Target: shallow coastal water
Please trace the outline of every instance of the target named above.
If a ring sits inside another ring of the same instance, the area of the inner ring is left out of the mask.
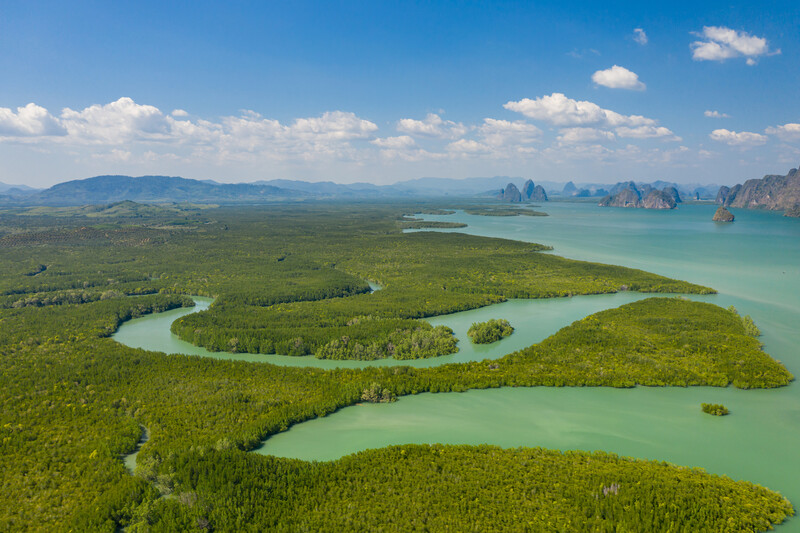
[[[800,385],[796,382],[782,389],[749,391],[706,387],[613,389],[603,388],[510,388],[405,397],[393,404],[356,406],[298,425],[267,440],[258,452],[305,459],[330,460],[359,450],[401,443],[494,443],[505,447],[534,446],[563,449],[604,450],[620,454],[706,468],[709,472],[752,481],[779,491],[800,506]],[[543,207],[550,217],[491,217],[466,215],[424,216],[425,220],[444,220],[467,223],[469,227],[453,231],[553,245],[554,253],[567,257],[629,266],[717,288],[719,295],[701,298],[725,307],[731,305],[752,316],[761,329],[765,350],[800,377],[800,221],[773,212],[734,210],[737,220],[730,225],[710,222],[715,206],[693,205],[666,212],[596,208],[592,204],[550,203]],[[723,403],[732,410],[728,417],[711,417],[700,412],[701,402]],[[782,531],[800,530],[800,520],[794,518],[778,528]]]
[[[800,387],[796,382],[782,389],[747,391],[704,387],[612,389],[604,388],[510,388],[404,397],[394,404],[352,406],[328,416],[297,425],[267,440],[257,452],[305,459],[328,460],[363,449],[403,443],[494,443],[505,447],[534,446],[563,449],[604,450],[631,456],[669,461],[759,483],[782,493],[800,507]],[[550,217],[493,217],[465,215],[420,216],[425,219],[468,223],[468,227],[452,231],[549,244],[556,254],[572,258],[624,265],[716,288],[720,294],[698,298],[751,315],[761,329],[765,350],[800,377],[800,222],[771,212],[735,210],[736,222],[728,225],[710,222],[715,206],[693,205],[666,212],[607,208],[601,209],[593,205],[550,202],[541,207]],[[429,320],[451,326],[461,340],[459,354],[410,364],[421,365],[497,357],[537,341],[585,315],[644,297],[634,293],[532,301],[518,300]],[[181,309],[125,323],[115,337],[118,341],[164,351],[223,357],[179,341],[169,334],[169,322],[193,310]],[[465,337],[470,323],[490,318],[507,318],[518,331],[496,345],[473,347]],[[317,366],[350,366],[340,361],[320,361],[310,358],[289,358],[285,363],[262,355],[229,354],[241,359]],[[732,411],[728,417],[711,417],[700,412],[700,402],[723,403]],[[781,531],[800,530],[800,519],[779,527]]]

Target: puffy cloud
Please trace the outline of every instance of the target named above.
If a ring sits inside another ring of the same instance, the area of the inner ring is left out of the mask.
[[[640,139],[651,138],[659,138],[671,141],[681,141],[682,139],[674,134],[672,131],[665,127],[659,126],[639,126],[634,128],[628,127],[620,127],[615,130],[618,136],[624,138],[636,138]]]
[[[679,141],[682,139],[674,135],[672,131],[665,127],[644,125],[646,126],[630,127],[624,126],[616,128],[614,132],[593,128],[577,127],[560,129],[557,139],[560,143],[564,144],[593,142],[614,141],[617,137],[622,138],[647,139],[654,138],[658,138],[669,141]]]
[[[405,149],[415,147],[416,143],[412,137],[405,135],[401,136],[389,137],[381,138],[377,138],[369,142],[381,148],[394,149]]]
[[[433,113],[429,113],[424,120],[417,120],[408,118],[400,119],[397,124],[397,130],[401,132],[413,135],[419,135],[444,138],[456,138],[465,134],[469,129],[462,124],[444,120],[438,115]]]
[[[724,129],[716,129],[710,134],[710,138],[716,141],[725,143],[731,146],[737,146],[748,147],[762,145],[767,142],[767,136],[752,132],[737,132]]]
[[[16,113],[12,109],[0,107],[0,137],[56,136],[63,135],[67,133],[63,126],[44,108],[33,103],[29,103],[24,107],[18,107]]]
[[[257,159],[306,161],[323,158],[359,159],[362,155],[350,145],[351,141],[369,139],[378,128],[376,124],[348,112],[330,111],[316,117],[298,118],[289,124],[263,117],[254,111],[243,111],[240,116],[225,116],[216,121],[186,119],[189,113],[174,111],[167,116],[154,106],[138,104],[129,98],[122,98],[104,105],[93,105],[80,110],[65,108],[58,119],[50,116],[45,109],[31,104],[15,113],[0,108],[0,134],[28,135],[26,142],[49,139],[58,144],[76,146],[97,145],[124,148],[124,151],[111,151],[99,157],[106,160],[131,161],[142,153],[129,149],[133,144],[152,145],[157,144],[196,160],[210,160],[216,163],[227,161],[253,161]],[[61,133],[60,137],[45,137],[54,133]]]
[[[491,151],[490,147],[474,140],[461,139],[447,145],[447,150],[454,152],[458,152],[471,154],[480,153],[487,153]]]
[[[707,110],[705,111],[704,112],[704,116],[710,118],[730,118],[730,115],[714,110]]]
[[[380,149],[379,154],[381,158],[389,160],[399,160],[411,162],[440,159],[450,156],[447,154],[430,152],[419,147],[415,139],[407,135],[391,137],[376,138],[368,142]]]
[[[691,45],[693,59],[697,61],[707,60],[712,61],[722,61],[726,59],[738,57],[745,57],[748,65],[755,65],[757,57],[768,54],[779,54],[781,50],[770,51],[768,43],[765,38],[753,36],[744,31],[740,32],[726,27],[706,26],[700,34],[696,34],[704,40],[695,41]]]
[[[320,117],[296,119],[291,127],[292,135],[302,138],[320,138],[342,140],[364,138],[369,136],[378,129],[377,125],[367,120],[359,118],[353,112],[331,111],[325,113]]]
[[[632,90],[645,90],[646,86],[638,78],[637,74],[621,66],[615,65],[608,69],[596,71],[592,76],[592,80],[595,84],[611,88],[616,88]]]
[[[634,35],[633,37],[634,41],[641,45],[646,45],[648,42],[648,38],[644,30],[640,28],[636,28],[634,31]]]
[[[601,107],[589,101],[579,101],[571,99],[560,93],[555,93],[534,99],[525,98],[519,101],[509,101],[503,106],[507,109],[521,113],[530,118],[546,121],[558,126],[573,126],[594,124],[613,127],[622,126],[629,126],[656,125],[656,120],[637,115],[626,116]]]
[[[766,128],[765,133],[778,136],[782,140],[786,141],[791,140],[800,139],[800,123],[788,123],[780,126],[770,127]]]
[[[478,128],[483,142],[491,146],[496,147],[513,144],[528,144],[537,141],[541,134],[541,130],[537,127],[524,121],[508,121],[489,118],[485,118],[483,124]]]
[[[91,164],[115,165],[125,169],[178,172],[191,167],[249,168],[261,173],[266,167],[273,172],[307,170],[323,174],[333,169],[357,170],[384,163],[399,164],[429,162],[499,165],[517,165],[540,161],[577,162],[583,160],[613,164],[619,162],[649,165],[674,153],[655,149],[643,149],[631,144],[621,148],[617,143],[621,138],[679,140],[669,129],[658,125],[656,120],[637,115],[624,115],[589,102],[570,99],[559,93],[507,103],[504,108],[525,114],[518,120],[486,118],[474,125],[445,120],[438,114],[429,114],[424,120],[404,119],[397,123],[397,129],[406,132],[379,136],[378,125],[351,112],[329,111],[313,117],[302,117],[283,122],[248,110],[206,121],[180,109],[164,112],[152,105],[141,105],[128,98],[78,109],[66,108],[57,116],[34,104],[14,110],[0,108],[0,141],[42,145],[49,153],[59,146],[65,154]],[[544,134],[530,118],[546,121],[557,129],[555,139],[544,145]],[[768,129],[767,134],[793,135],[793,124]],[[738,145],[757,142],[742,136],[758,134],[728,132],[740,138]],[[723,142],[736,143],[735,136],[727,139],[717,135]]]
[[[133,140],[150,138],[151,139],[166,138],[170,132],[170,123],[160,110],[154,106],[137,104],[130,98],[124,97],[105,105],[93,105],[80,111],[75,111],[66,107],[61,114],[61,121],[71,137],[94,143],[119,144]]]
[[[575,127],[571,128],[564,128],[559,131],[560,135],[556,138],[560,143],[567,144],[592,142],[603,141],[615,141],[615,136],[613,132],[594,128],[582,127]]]

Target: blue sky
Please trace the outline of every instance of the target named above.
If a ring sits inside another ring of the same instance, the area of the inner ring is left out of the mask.
[[[602,181],[666,179],[681,182],[732,183],[769,173],[783,173],[800,162],[800,8],[794,1],[766,5],[674,2],[654,7],[647,3],[525,2],[30,2],[0,2],[0,181],[38,186],[105,173],[178,175],[229,182],[277,178],[385,183],[424,176],[459,177],[510,175],[557,181]]]

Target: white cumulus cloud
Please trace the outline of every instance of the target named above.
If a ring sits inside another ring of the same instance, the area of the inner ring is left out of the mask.
[[[139,104],[124,96],[113,102],[93,105],[79,110],[64,108],[58,118],[33,103],[16,111],[0,107],[0,141],[23,137],[27,144],[44,142],[70,147],[105,146],[111,150],[96,150],[94,159],[134,162],[141,161],[142,153],[154,153],[151,148],[159,145],[159,154],[172,154],[185,160],[208,161],[218,164],[228,161],[278,160],[304,162],[334,159],[357,161],[364,156],[363,149],[356,149],[350,142],[370,139],[378,129],[377,125],[350,112],[328,111],[319,116],[298,118],[287,124],[264,117],[253,111],[244,111],[238,116],[227,116],[214,120],[190,120],[187,113],[178,110],[165,114],[155,106]]]
[[[61,122],[67,130],[70,137],[80,139],[92,143],[119,144],[133,140],[149,138],[155,139],[168,137],[170,132],[170,122],[159,109],[153,106],[136,104],[131,98],[123,97],[114,102],[103,105],[93,105],[80,111],[65,108],[61,114]]]
[[[642,28],[634,28],[634,34],[633,38],[638,44],[642,45],[646,45],[648,42],[648,38],[645,32]]]
[[[608,69],[596,71],[592,76],[592,81],[598,85],[601,85],[606,87],[633,90],[646,90],[646,85],[639,80],[637,74],[621,66],[615,65]]]
[[[407,118],[400,119],[397,124],[397,130],[401,132],[413,135],[419,135],[443,138],[458,138],[465,134],[469,129],[463,124],[445,120],[435,113],[429,113],[424,120],[419,120]]]
[[[370,121],[360,118],[351,112],[329,111],[319,117],[295,119],[290,129],[293,135],[302,138],[307,138],[311,137],[341,140],[363,138],[367,137],[377,130],[378,126]]]
[[[730,118],[730,115],[714,110],[707,110],[705,111],[704,112],[704,116],[710,118]]]
[[[640,139],[653,138],[659,138],[671,141],[681,141],[682,139],[674,134],[670,129],[662,126],[647,126],[629,127],[619,127],[615,129],[617,136],[624,138],[636,138]]]
[[[380,138],[379,137],[369,142],[381,148],[396,149],[404,149],[416,146],[415,140],[411,137],[407,135],[400,136]]]
[[[778,136],[781,139],[786,141],[800,139],[800,123],[788,123],[780,126],[770,127],[766,128],[765,133]]]
[[[701,39],[690,44],[694,61],[720,61],[737,57],[745,57],[748,65],[755,65],[757,57],[769,54],[780,54],[780,49],[771,52],[766,38],[757,37],[742,31],[737,31],[726,27],[706,26],[701,33],[697,34]]]
[[[710,134],[710,138],[715,141],[722,142],[731,146],[737,146],[748,147],[762,145],[767,142],[767,136],[752,132],[737,132],[724,129],[716,129]]]
[[[469,154],[482,153],[486,153],[491,151],[491,148],[475,140],[460,139],[447,145],[447,150],[454,152],[469,153]]]
[[[589,127],[574,127],[570,128],[562,128],[559,132],[557,139],[560,143],[567,144],[582,143],[602,141],[615,141],[615,136],[613,132]]]
[[[9,108],[0,107],[0,137],[56,136],[68,133],[57,119],[50,114],[46,109],[33,103],[30,103],[23,107],[18,107],[16,112]]]
[[[561,93],[555,93],[534,99],[525,98],[519,101],[509,101],[503,106],[507,109],[521,113],[527,117],[548,122],[557,126],[597,125],[614,127],[621,126],[627,126],[656,125],[655,120],[639,115],[623,115],[608,109],[604,109],[590,101],[578,101],[567,97]]]
[[[541,130],[537,127],[524,121],[508,121],[489,118],[485,118],[483,124],[478,127],[483,142],[492,146],[497,147],[514,144],[527,144],[537,141],[541,134]]]

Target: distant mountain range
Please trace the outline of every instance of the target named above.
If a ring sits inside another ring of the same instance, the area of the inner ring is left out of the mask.
[[[158,176],[145,176],[137,177],[110,175],[63,182],[44,190],[14,188],[10,186],[0,190],[0,203],[8,205],[26,205],[67,206],[114,203],[128,200],[149,203],[163,203],[184,202],[229,204],[274,201],[341,198],[339,199],[369,199],[403,197],[473,197],[495,194],[489,189],[500,188],[511,180],[507,176],[462,179],[423,178],[382,186],[365,183],[339,184],[332,182],[311,182],[287,180],[275,180],[236,184],[225,184],[210,180],[195,180],[178,177]]]
[[[274,180],[251,183],[225,184],[210,180],[199,180],[165,176],[147,176],[135,177],[116,175],[108,175],[64,182],[44,190],[33,189],[29,187],[0,184],[0,204],[27,206],[37,205],[50,206],[70,206],[112,203],[126,201],[149,203],[169,203],[180,202],[224,204],[269,202],[274,201],[325,199],[368,199],[414,197],[451,197],[456,198],[479,197],[496,197],[512,183],[519,190],[524,189],[526,180],[520,177],[499,176],[458,179],[425,177],[382,186],[366,183],[340,184],[332,182],[311,182],[287,180]],[[570,181],[566,186],[553,181],[536,181],[540,197],[584,197],[603,196],[625,187],[631,182],[621,182],[615,185],[591,183],[576,185]],[[657,181],[650,184],[636,183],[640,189],[674,187],[686,198],[714,198],[719,186],[689,186]]]
[[[0,182],[0,195],[25,196],[36,192],[39,190],[25,185],[17,185],[7,184]]]
[[[114,203],[128,200],[138,202],[163,203],[182,202],[211,203],[230,203],[263,201],[273,199],[278,200],[307,197],[302,191],[282,189],[271,185],[241,184],[217,184],[213,182],[163,176],[144,176],[135,178],[127,176],[97,176],[97,177],[60,183],[48,189],[22,195],[5,193],[5,203],[16,203],[24,205],[40,205],[61,206]]]

